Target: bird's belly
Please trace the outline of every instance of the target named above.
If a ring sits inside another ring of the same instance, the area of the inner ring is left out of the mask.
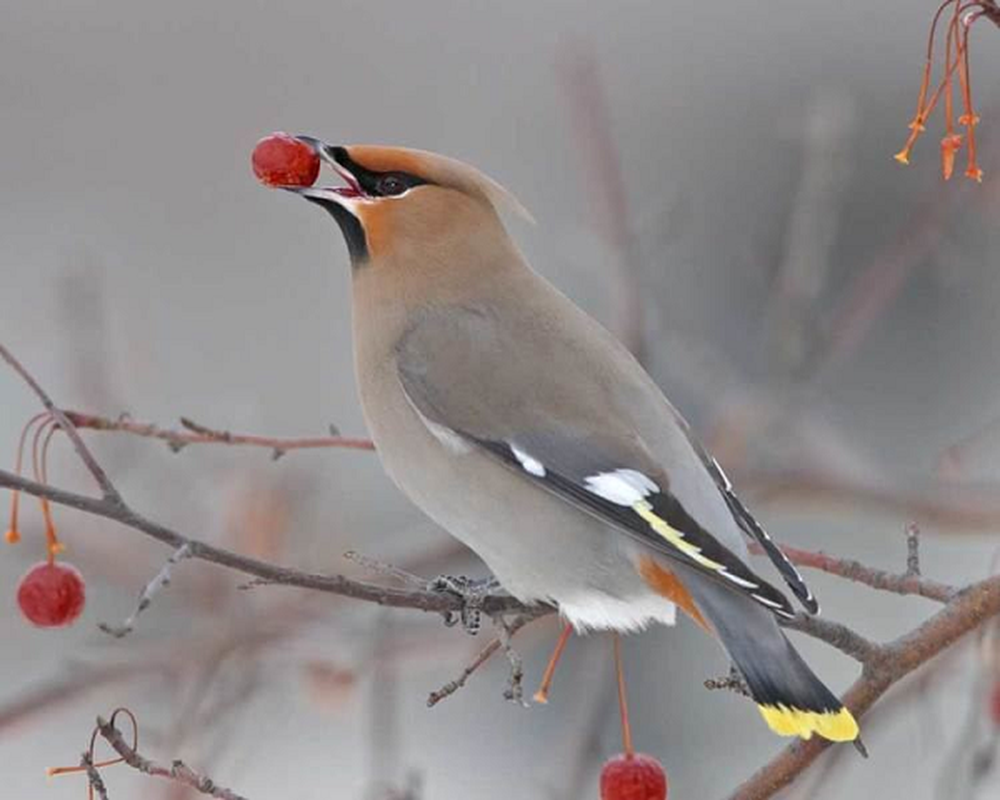
[[[675,605],[652,590],[640,576],[636,567],[638,557],[649,552],[631,539],[553,495],[482,452],[440,431],[436,433],[407,405],[393,409],[397,421],[388,427],[379,423],[387,419],[385,406],[368,421],[384,468],[401,490],[426,514],[479,555],[507,591],[525,602],[544,601],[557,603],[562,614],[579,629],[638,630],[651,622],[674,623]]]

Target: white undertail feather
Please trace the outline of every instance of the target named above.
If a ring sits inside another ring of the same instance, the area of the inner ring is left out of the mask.
[[[658,623],[673,626],[676,622],[676,605],[661,596],[652,594],[625,600],[594,592],[574,598],[558,600],[560,614],[580,633],[593,630],[614,630],[622,632],[635,632],[643,630],[651,624]]]

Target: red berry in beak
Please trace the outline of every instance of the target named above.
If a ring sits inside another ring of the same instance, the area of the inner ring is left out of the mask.
[[[252,154],[252,167],[255,175],[265,186],[296,186],[305,187],[314,185],[320,169],[320,158],[309,145],[286,133],[274,133],[257,142]]]
[[[22,577],[17,590],[17,601],[24,617],[38,627],[56,627],[72,624],[82,613],[85,603],[85,585],[82,575],[73,567],[65,563],[43,562],[34,566]]]
[[[620,754],[607,761],[602,768],[600,778],[600,800],[667,800],[667,779],[666,774],[659,762],[650,756],[641,754],[628,755]]]

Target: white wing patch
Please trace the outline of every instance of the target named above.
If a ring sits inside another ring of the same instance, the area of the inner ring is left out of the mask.
[[[586,477],[585,482],[586,488],[591,492],[617,505],[628,507],[632,507],[641,502],[650,495],[660,491],[658,485],[644,474],[636,470],[623,468]]]
[[[544,466],[541,462],[530,455],[513,444],[509,444],[512,453],[526,472],[537,477],[546,477],[546,470]]]

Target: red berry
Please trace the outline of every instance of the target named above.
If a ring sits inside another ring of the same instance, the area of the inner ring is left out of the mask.
[[[312,186],[318,177],[320,166],[320,160],[312,147],[289,134],[278,132],[263,138],[256,145],[252,154],[252,167],[255,175],[266,186]]]
[[[21,579],[17,591],[17,602],[25,618],[38,627],[53,627],[69,625],[79,617],[85,605],[85,585],[82,575],[73,567],[64,563],[41,562],[30,568]]]
[[[600,800],[667,800],[667,779],[665,771],[656,759],[648,755],[638,754],[631,755],[619,754],[606,762],[602,768],[600,779]]]

